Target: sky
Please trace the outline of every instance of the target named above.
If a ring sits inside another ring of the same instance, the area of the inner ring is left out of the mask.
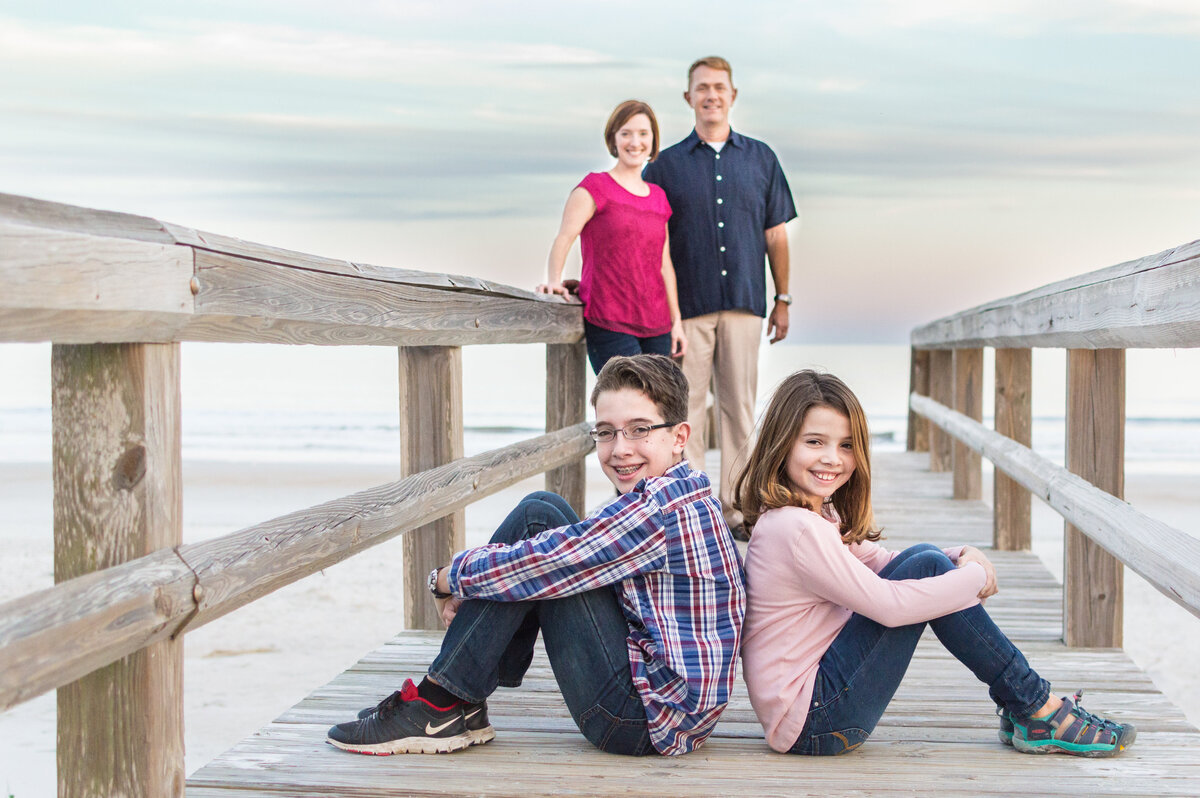
[[[585,173],[611,167],[601,134],[611,108],[631,96],[653,104],[668,144],[689,134],[692,116],[681,96],[692,59],[715,53],[730,59],[739,91],[732,126],[773,146],[789,179],[801,217],[789,224],[792,258],[792,340],[801,343],[904,343],[912,327],[996,298],[1200,239],[1200,3],[1190,0],[859,0],[716,3],[399,1],[81,2],[0,2],[0,192],[131,213],[310,253],[383,265],[474,275],[526,288],[539,281],[567,194]]]

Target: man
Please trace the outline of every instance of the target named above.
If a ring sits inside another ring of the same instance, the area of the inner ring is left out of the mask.
[[[503,522],[488,545],[457,553],[449,566],[431,572],[428,584],[449,627],[440,651],[418,685],[407,679],[402,689],[329,731],[328,742],[342,749],[363,754],[438,753],[487,742],[495,736],[484,701],[499,686],[519,686],[540,633],[567,707],[586,739],[605,752],[630,755],[687,753],[704,744],[728,702],[735,675],[746,598],[739,559],[705,474],[692,471],[682,457],[689,431],[685,417],[689,387],[678,367],[668,356],[612,357],[599,372],[592,396],[599,463],[619,495],[581,521],[561,497],[543,491],[527,496]]]
[[[662,186],[674,211],[669,221],[670,251],[676,272],[680,307],[688,347],[682,366],[690,387],[688,418],[692,431],[686,454],[691,466],[704,470],[707,390],[714,381],[721,459],[719,496],[727,522],[736,537],[746,540],[741,517],[732,507],[734,473],[753,429],[758,357],[763,317],[767,318],[766,332],[772,344],[784,339],[789,329],[788,246],[785,224],[797,215],[787,180],[773,151],[764,143],[732,131],[728,118],[737,95],[728,61],[712,55],[690,65],[687,91],[682,95],[695,115],[695,129],[686,139],[662,152],[645,170],[644,179]],[[775,293],[767,315],[764,255],[770,266]]]

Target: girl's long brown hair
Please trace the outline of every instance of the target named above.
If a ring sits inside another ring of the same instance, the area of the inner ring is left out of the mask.
[[[851,441],[856,467],[848,482],[833,494],[832,502],[842,522],[842,539],[846,544],[879,539],[881,534],[874,521],[870,497],[870,468],[869,435],[865,413],[852,391],[837,376],[804,369],[791,375],[777,387],[761,420],[757,438],[746,468],[736,478],[733,507],[743,513],[746,530],[750,532],[758,519],[765,511],[785,506],[799,506],[820,513],[821,498],[805,493],[791,483],[786,472],[788,458],[800,433],[805,416],[812,407],[824,406],[845,415],[850,421]]]

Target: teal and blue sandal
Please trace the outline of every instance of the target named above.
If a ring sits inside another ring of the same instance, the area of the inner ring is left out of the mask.
[[[1011,743],[1021,753],[1040,754],[1059,753],[1087,757],[1110,757],[1119,754],[1134,742],[1137,729],[1131,724],[1122,724],[1094,715],[1079,706],[1082,690],[1072,698],[1063,697],[1061,707],[1049,717],[1038,719],[1009,717],[1013,728]],[[1004,714],[1001,718],[1001,739],[1004,735]]]

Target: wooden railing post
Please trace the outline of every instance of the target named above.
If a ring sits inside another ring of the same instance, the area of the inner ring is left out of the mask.
[[[930,357],[930,397],[935,401],[948,407],[954,408],[954,376],[953,351],[948,349],[931,350]],[[930,470],[934,472],[944,472],[952,469],[952,438],[936,425],[929,425]]]
[[[1032,349],[995,349],[995,431],[1026,447],[1031,447],[1032,435],[1031,397],[1032,393]],[[1027,550],[1031,548],[1031,497],[1028,491],[997,468],[994,473],[993,491],[994,520],[993,547],[999,550]]]
[[[930,386],[930,351],[913,347],[911,351],[910,362],[910,383],[909,392],[925,396],[929,396]],[[929,422],[910,408],[908,412],[907,437],[907,452],[928,452],[930,447],[929,434]]]
[[[55,579],[58,583],[181,544],[182,512],[180,437],[180,344],[98,344],[94,345],[55,345],[52,350],[52,380]],[[183,729],[182,638],[155,643],[58,689],[57,746],[59,798],[82,796],[183,796],[185,782]]]
[[[983,350],[979,348],[953,349],[954,375],[954,409],[976,421],[982,421],[982,404]],[[955,440],[953,446],[954,484],[953,495],[955,499],[979,500],[982,496],[982,469],[981,456],[961,441]]]
[[[547,344],[546,369],[546,431],[551,432],[586,420],[586,350],[584,342],[570,344]],[[546,490],[559,494],[572,506],[581,518],[586,512],[586,476],[584,459],[579,460],[546,472],[545,480]]]
[[[1122,349],[1092,350],[1067,350],[1066,468],[1117,498],[1124,498],[1125,353]],[[1105,647],[1122,647],[1123,564],[1071,525],[1066,523],[1064,545],[1064,640],[1068,646]]]
[[[462,355],[459,347],[417,346],[399,348],[399,376],[401,463],[402,476],[406,477],[463,457]],[[406,629],[443,629],[426,581],[430,569],[448,564],[453,554],[465,547],[465,513],[461,510],[408,532],[404,537],[402,547],[404,567],[404,621]]]

